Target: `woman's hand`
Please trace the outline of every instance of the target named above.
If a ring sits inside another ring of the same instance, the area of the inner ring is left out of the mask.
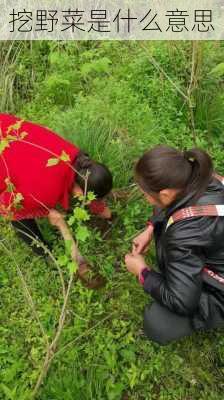
[[[106,205],[104,209],[99,215],[102,219],[106,219],[110,220],[112,218],[112,214],[110,208],[107,206]]]
[[[152,239],[153,231],[154,230],[153,225],[149,225],[145,231],[144,231],[136,237],[133,241],[132,251],[132,255],[135,256],[146,252],[150,243]]]
[[[93,215],[97,215],[103,219],[110,219],[112,218],[112,214],[111,211],[104,201],[99,199],[95,199],[88,204],[90,211]]]
[[[127,254],[125,257],[125,263],[129,272],[130,272],[136,276],[140,276],[139,275],[143,269],[148,268],[148,267],[143,256],[139,255],[135,255],[135,256],[131,254]]]
[[[48,215],[48,219],[51,224],[52,225],[58,227],[56,228],[60,228],[65,222],[64,217],[61,213],[54,209],[51,209]]]

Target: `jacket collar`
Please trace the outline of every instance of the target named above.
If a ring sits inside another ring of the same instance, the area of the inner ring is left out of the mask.
[[[190,193],[174,202],[169,208],[167,208],[165,213],[168,218],[175,212],[180,209],[194,205],[220,204],[224,204],[224,187],[222,183],[215,178],[213,178],[208,186],[208,187],[205,193],[194,203],[192,201],[193,196],[194,198],[194,193]]]

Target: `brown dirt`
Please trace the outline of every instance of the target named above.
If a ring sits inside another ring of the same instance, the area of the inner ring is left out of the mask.
[[[106,282],[105,278],[104,278],[99,274],[95,274],[92,270],[90,266],[86,263],[82,263],[79,267],[77,274],[84,286],[88,288],[89,289],[99,289],[105,286]]]

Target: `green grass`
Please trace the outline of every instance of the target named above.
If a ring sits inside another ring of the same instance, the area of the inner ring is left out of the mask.
[[[25,43],[5,44],[1,49],[1,64],[6,62],[1,77],[2,109],[48,126],[86,150],[94,157],[108,164],[114,174],[116,188],[126,188],[130,196],[124,199],[111,200],[111,207],[116,215],[113,228],[104,241],[98,228],[92,226],[90,241],[82,245],[82,251],[93,265],[107,278],[107,286],[99,291],[86,290],[78,281],[73,285],[66,323],[60,342],[59,351],[39,394],[38,400],[223,400],[224,350],[223,332],[199,334],[162,348],[146,340],[142,334],[142,317],[145,304],[151,301],[133,277],[126,272],[123,262],[125,253],[130,250],[131,240],[135,233],[143,227],[150,213],[150,209],[132,188],[134,162],[144,150],[158,143],[166,143],[183,148],[193,146],[186,104],[167,79],[153,66],[148,57],[153,56],[176,85],[186,92],[189,83],[191,67],[191,44],[187,42],[180,43],[158,42],[146,44],[147,52],[138,42],[97,42],[63,43],[39,42],[31,44]],[[0,257],[0,400],[31,400],[31,391],[37,379],[44,358],[44,343],[37,324],[24,296],[24,292],[12,258],[1,248]],[[193,94],[197,140],[197,144],[210,151],[220,172],[223,172],[223,78],[209,74],[222,61],[224,51],[221,43],[202,43],[201,47],[200,70],[197,86]],[[55,267],[32,255],[27,247],[18,241],[8,224],[1,223],[0,241],[8,248],[22,270],[33,297],[40,318],[49,336],[53,335],[62,302],[60,283]],[[63,246],[46,222],[42,222],[42,228],[47,238],[53,241],[55,254],[63,254]],[[153,249],[149,256],[150,263],[156,264]],[[9,73],[12,96],[7,96],[8,91]]]

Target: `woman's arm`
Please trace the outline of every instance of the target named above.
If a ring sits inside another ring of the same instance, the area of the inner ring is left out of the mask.
[[[61,213],[54,209],[51,209],[48,215],[49,222],[54,226],[57,227],[65,241],[70,241],[71,243],[71,256],[73,260],[78,262],[78,264],[81,264],[84,260],[80,253],[78,249],[75,241],[64,218],[64,217]]]
[[[155,271],[148,272],[144,282],[144,290],[163,305],[169,308],[170,310],[183,315],[190,315],[194,313],[198,305],[202,289],[202,272],[205,262],[200,246],[201,236],[199,229],[191,224],[191,228],[190,232],[186,230],[186,225],[182,224],[183,228],[179,227],[174,228],[176,231],[173,235],[168,233],[166,238],[164,238],[164,247],[163,251],[165,268],[161,274]],[[191,237],[187,236],[191,233]]]

